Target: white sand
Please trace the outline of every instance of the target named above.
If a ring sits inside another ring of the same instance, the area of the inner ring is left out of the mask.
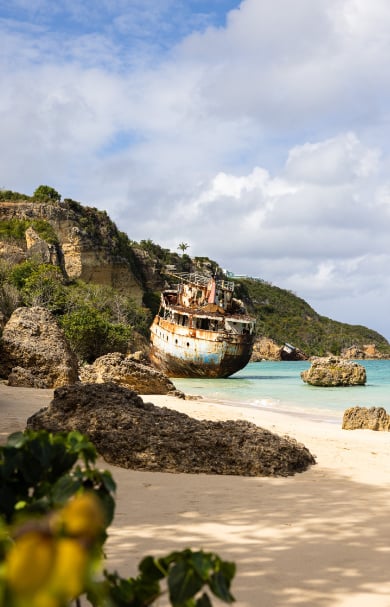
[[[187,547],[218,552],[223,559],[235,561],[238,569],[232,588],[237,607],[390,607],[390,434],[367,431],[342,431],[340,423],[320,422],[270,411],[208,403],[202,400],[186,401],[167,396],[144,396],[144,400],[176,409],[198,418],[217,419],[245,419],[279,434],[292,436],[307,446],[317,458],[317,464],[305,472],[289,478],[251,478],[211,475],[167,474],[124,470],[102,463],[103,467],[111,470],[118,485],[116,514],[107,545],[109,570],[116,569],[126,576],[135,575],[138,561],[147,554],[158,556]],[[23,429],[27,417],[51,400],[53,391],[13,388],[0,384],[0,440],[13,431]],[[165,607],[168,603],[162,599],[157,607]],[[222,604],[213,600],[215,606]]]

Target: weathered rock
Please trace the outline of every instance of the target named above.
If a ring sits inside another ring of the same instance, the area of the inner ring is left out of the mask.
[[[16,264],[26,259],[26,254],[23,248],[12,242],[6,241],[0,241],[0,258],[5,259],[11,264]]]
[[[168,472],[222,474],[249,476],[286,476],[305,470],[316,461],[308,450],[293,439],[279,436],[245,421],[232,421],[218,422],[194,419],[183,413],[144,402],[135,392],[113,384],[77,384],[56,389],[50,407],[41,410],[28,419],[27,427],[35,430],[44,429],[52,432],[77,430],[87,435],[95,445],[98,452],[107,462],[126,468]]]
[[[324,387],[339,386],[362,385],[366,384],[366,371],[364,367],[353,361],[347,361],[340,358],[331,356],[331,357],[313,359],[311,367],[308,370],[301,372],[301,379],[311,385]]]
[[[347,430],[364,429],[368,429],[378,431],[390,431],[390,416],[383,407],[373,407],[369,408],[356,406],[350,408],[345,411],[343,417],[342,428]]]
[[[358,346],[352,346],[343,350],[341,353],[341,357],[349,359],[381,359],[385,356],[379,352],[375,344],[367,344],[360,347]]]
[[[42,261],[59,264],[69,279],[79,279],[113,287],[130,295],[140,306],[142,302],[143,292],[139,279],[135,276],[130,261],[121,255],[121,248],[118,244],[118,231],[106,213],[90,207],[85,207],[73,201],[68,200],[58,203],[22,201],[0,202],[0,213],[3,219],[17,219],[26,220],[43,219],[51,225],[58,239],[56,248],[44,242],[34,230],[28,229],[26,235],[26,248],[25,257],[38,256]]]
[[[31,226],[26,230],[25,234],[28,256],[39,260],[43,263],[60,266],[60,259],[56,248],[54,244],[50,244],[40,237],[38,233]]]
[[[19,308],[15,310],[4,328],[0,344],[0,376],[8,380],[10,385],[43,388],[52,388],[77,381],[78,377],[77,361],[68,344],[63,332],[58,325],[53,315],[46,309],[39,307]]]
[[[110,353],[95,360],[93,364],[83,366],[80,370],[80,380],[84,383],[102,383],[113,382],[141,394],[172,394],[181,395],[169,378],[152,367],[138,362],[138,355],[132,356],[126,356],[120,353]]]
[[[281,346],[271,339],[263,336],[256,339],[254,344],[251,358],[251,362],[258,362],[264,360],[273,360],[277,361],[284,360],[307,360],[307,356],[298,348],[287,344]]]
[[[256,338],[253,348],[251,359],[252,362],[258,362],[262,360],[280,360],[280,346],[273,340],[269,338],[265,337]]]

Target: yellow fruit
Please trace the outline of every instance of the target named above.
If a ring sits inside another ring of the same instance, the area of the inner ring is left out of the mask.
[[[51,588],[54,595],[69,599],[75,598],[83,592],[88,573],[89,563],[89,556],[87,551],[77,540],[68,538],[59,538],[56,543],[55,560],[51,580]]]
[[[14,544],[8,553],[6,559],[6,578],[12,591],[21,594],[33,593],[46,584],[50,576],[53,564],[54,546],[52,538],[44,534],[34,530],[26,533],[17,538]]]
[[[89,492],[77,495],[67,503],[60,514],[60,519],[66,533],[72,536],[83,536],[87,538],[94,538],[104,527],[104,514],[99,500],[94,493]]]
[[[28,598],[28,604],[26,601],[26,607],[63,607],[65,603],[61,601],[51,593],[49,589],[45,589],[38,592],[32,596],[30,595]]]

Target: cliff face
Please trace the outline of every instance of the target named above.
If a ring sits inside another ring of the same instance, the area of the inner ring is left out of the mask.
[[[42,262],[59,266],[69,279],[81,279],[86,282],[110,286],[131,297],[139,306],[142,302],[155,314],[158,307],[159,293],[170,281],[169,271],[173,269],[178,272],[199,272],[210,276],[220,271],[219,265],[205,257],[192,259],[186,254],[180,255],[163,248],[149,240],[138,243],[130,242],[126,235],[120,232],[105,212],[67,199],[62,202],[44,202],[14,199],[0,202],[0,220],[12,228],[13,220],[17,220],[18,231],[9,238],[6,228],[0,232],[0,257],[15,265],[28,258],[38,259]],[[279,360],[284,357],[283,344],[287,342],[293,344],[295,351],[302,351],[308,356],[338,353],[350,358],[390,358],[390,345],[384,337],[365,327],[348,325],[320,316],[305,301],[291,293],[259,279],[240,278],[236,285],[236,292],[251,314],[257,318],[259,337],[255,346],[252,360],[272,359]]]
[[[43,262],[60,266],[69,279],[81,279],[87,282],[94,282],[116,288],[132,296],[137,303],[142,304],[143,288],[131,265],[131,248],[124,251],[123,242],[117,228],[105,213],[89,207],[83,207],[73,201],[66,200],[61,203],[44,203],[23,201],[17,202],[0,202],[0,215],[3,220],[15,219],[28,221],[43,220],[50,224],[55,233],[57,242],[49,243],[31,226],[25,231],[25,241],[18,246],[0,241],[0,251],[4,257],[10,257],[13,262],[37,256]]]

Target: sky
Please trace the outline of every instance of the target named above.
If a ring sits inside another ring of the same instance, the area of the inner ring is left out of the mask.
[[[390,126],[390,2],[384,0],[85,0],[0,0],[0,187],[31,195],[40,184],[52,186],[63,196],[107,211],[118,227],[133,240],[149,239],[174,251],[185,241],[190,256],[207,256],[232,273],[256,277],[289,290],[306,300],[318,313],[343,322],[368,326],[390,339]]]

